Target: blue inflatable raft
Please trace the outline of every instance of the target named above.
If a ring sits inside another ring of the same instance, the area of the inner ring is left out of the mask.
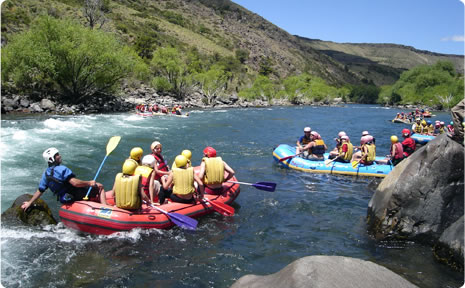
[[[423,145],[427,144],[427,143],[435,138],[435,136],[427,135],[417,134],[415,133],[411,135],[411,138],[415,140],[416,143]]]
[[[273,158],[280,164],[288,168],[289,168],[306,172],[317,173],[321,173],[338,174],[360,176],[385,177],[394,167],[390,165],[384,165],[374,164],[366,166],[362,164],[360,164],[353,168],[351,163],[343,163],[334,161],[326,165],[324,161],[312,161],[296,156],[280,162],[279,160],[286,157],[295,155],[296,151],[295,147],[285,144],[280,144],[273,152]],[[329,153],[324,153],[325,160],[328,160]],[[381,160],[385,157],[376,157],[376,160]]]

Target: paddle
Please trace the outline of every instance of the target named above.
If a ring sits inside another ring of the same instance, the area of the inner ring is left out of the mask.
[[[203,198],[204,202],[211,204],[212,208],[217,212],[225,216],[233,216],[234,214],[234,210],[236,210],[232,207],[223,203],[213,200],[209,200],[205,198]]]
[[[249,185],[254,187],[260,190],[268,191],[270,192],[274,192],[276,187],[276,183],[268,182],[258,182],[253,184],[251,183],[242,182],[232,181],[227,181],[225,182],[232,183],[241,184],[245,185]]]
[[[325,160],[324,162],[325,166],[327,166],[331,163],[339,158],[341,156],[339,156],[335,157],[335,158],[330,160],[330,159]]]
[[[102,168],[105,161],[109,155],[117,146],[120,141],[121,137],[119,136],[114,136],[109,139],[109,140],[106,147],[106,155],[101,163],[101,164],[93,180],[95,181],[99,174]],[[83,199],[84,200],[88,200],[88,196],[92,188],[93,187],[89,187],[89,188],[86,195]]]
[[[293,158],[303,153],[304,152],[300,152],[300,153],[293,155],[285,157],[280,159],[279,162],[282,162],[291,158]]]
[[[355,169],[359,164],[360,160],[356,161],[354,161],[351,163],[353,168]]]
[[[197,225],[198,221],[185,215],[178,213],[172,212],[168,212],[156,206],[157,205],[150,204],[150,206],[164,214],[168,216],[168,217],[173,223],[182,228],[190,230],[196,230]],[[143,201],[146,203],[148,202]]]

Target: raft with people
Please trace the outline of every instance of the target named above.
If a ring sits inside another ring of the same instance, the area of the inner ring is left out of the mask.
[[[329,153],[324,153],[324,161],[316,161],[303,158],[296,154],[296,147],[285,144],[281,144],[273,150],[273,158],[280,164],[287,168],[306,172],[315,173],[340,174],[343,175],[364,176],[377,177],[384,177],[392,171],[393,165],[376,164],[376,161],[383,160],[385,157],[376,157],[375,162],[370,165],[366,165],[358,163],[346,163],[328,160]]]
[[[135,228],[148,229],[168,229],[175,225],[182,226],[184,220],[187,228],[192,228],[192,222],[197,222],[194,218],[215,212],[215,211],[226,215],[234,211],[234,208],[226,205],[231,204],[238,196],[240,192],[240,187],[239,183],[232,183],[232,181],[237,182],[236,178],[232,177],[229,182],[223,183],[222,191],[211,194],[204,193],[204,200],[196,200],[195,204],[187,204],[170,201],[161,205],[149,205],[143,202],[140,209],[134,210],[128,210],[119,208],[115,206],[115,199],[110,192],[106,192],[106,197],[107,205],[92,201],[76,201],[70,204],[63,204],[59,211],[59,215],[65,226],[79,231],[93,234],[106,235],[122,231],[128,231]],[[199,167],[194,167],[197,172]]]

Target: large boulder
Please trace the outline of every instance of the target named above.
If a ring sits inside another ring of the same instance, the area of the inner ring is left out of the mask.
[[[397,165],[394,170],[383,179],[369,203],[367,215],[368,230],[378,239],[402,239],[411,240],[430,245],[434,245],[448,228],[459,220],[464,214],[464,146],[451,139],[447,135],[443,134],[434,139]],[[463,233],[452,233],[458,242],[463,243],[463,239]],[[451,253],[459,257],[456,249],[450,249]],[[463,244],[458,252],[463,256]]]
[[[445,263],[459,271],[463,271],[464,263],[464,218],[463,216],[453,224],[447,228],[441,236],[437,244],[434,245],[433,250],[435,257],[440,261]]]
[[[55,110],[55,103],[52,101],[48,99],[42,99],[40,103],[40,107],[44,110],[53,111]]]
[[[463,143],[464,139],[464,130],[462,124],[463,121],[464,123],[464,117],[465,99],[464,99],[451,109],[452,118],[454,123],[454,139],[458,141],[459,142]]]
[[[39,198],[28,208],[28,211],[24,211],[21,207],[24,201],[29,201],[33,196],[29,194],[23,194],[16,199],[10,208],[7,209],[1,216],[2,221],[2,225],[8,225],[12,226],[25,224],[37,226],[38,225],[42,226],[52,224],[58,224],[54,217],[50,209],[45,201]]]
[[[231,288],[239,288],[243,287],[254,288],[301,288],[339,288],[351,287],[364,288],[371,288],[375,287],[380,288],[396,287],[398,288],[417,287],[400,276],[384,267],[371,262],[353,258],[338,256],[308,256],[295,261],[276,273],[264,276],[250,275],[243,276],[232,285]]]

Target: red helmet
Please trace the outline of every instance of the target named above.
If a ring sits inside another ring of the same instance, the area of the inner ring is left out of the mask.
[[[402,131],[402,133],[404,136],[408,136],[406,135],[410,136],[411,134],[410,130],[406,128],[405,127]]]
[[[207,147],[203,150],[203,152],[206,156],[210,158],[211,157],[216,157],[217,154],[215,149],[209,146]]]

